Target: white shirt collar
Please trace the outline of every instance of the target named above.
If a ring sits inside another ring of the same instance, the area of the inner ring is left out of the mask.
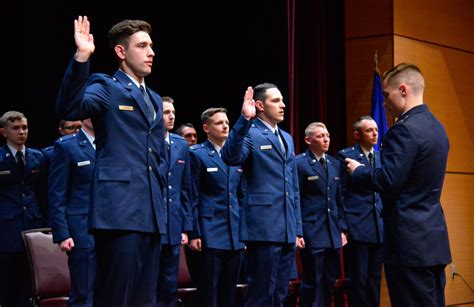
[[[373,147],[371,151],[369,151],[365,150],[361,145],[361,148],[363,152],[363,153],[367,159],[369,159],[368,157],[369,153],[372,153],[373,157],[374,155],[375,157]]]
[[[16,154],[18,150],[11,146],[10,144],[6,143],[12,154],[15,159],[16,159]],[[24,145],[20,151],[23,153],[23,157],[26,157],[26,148]]]
[[[322,154],[322,156],[318,156],[317,154],[312,151],[311,151],[318,162],[321,158],[324,158],[324,160],[327,160],[326,157],[325,153]]]
[[[141,84],[142,85],[146,90],[146,86],[144,80],[140,85],[137,80],[133,78],[133,77],[122,70],[121,71],[127,76],[128,76],[131,81],[132,81],[139,89]]]
[[[260,120],[274,135],[275,131],[278,131],[278,125],[275,125],[275,127],[272,127],[270,124],[258,117],[257,116],[258,120]]]
[[[93,147],[95,150],[96,148],[95,141],[95,137],[91,135],[82,128],[81,129],[81,130],[84,134],[90,143]]]
[[[223,148],[218,145],[214,143],[210,140],[208,139],[209,141],[213,146],[218,154],[220,155],[220,152],[221,150]]]

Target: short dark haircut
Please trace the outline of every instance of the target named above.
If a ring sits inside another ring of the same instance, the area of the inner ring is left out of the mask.
[[[360,131],[361,125],[362,127],[361,122],[365,120],[369,120],[374,121],[374,120],[371,116],[367,115],[366,115],[359,117],[353,124],[352,129],[353,127],[353,131]]]
[[[263,102],[265,101],[266,97],[266,91],[269,89],[274,88],[278,89],[278,88],[275,84],[269,83],[263,83],[258,85],[253,88],[254,94],[253,98],[254,98],[255,101],[259,100]]]
[[[213,108],[209,108],[204,111],[201,116],[201,120],[202,124],[204,124],[208,122],[209,120],[214,114],[222,112],[223,113],[227,113],[227,109],[220,107],[215,108],[215,107]]]
[[[0,118],[0,128],[5,128],[7,124],[7,122],[12,122],[12,123],[18,120],[26,119],[25,115],[22,113],[21,112],[12,110],[13,111],[8,111],[3,114]]]
[[[140,20],[134,20],[126,19],[116,24],[109,30],[108,35],[109,45],[112,49],[117,45],[122,45],[126,48],[128,48],[129,40],[130,36],[131,36],[137,32],[143,31],[151,35],[151,26],[148,22]]]
[[[194,125],[191,123],[185,123],[181,125],[177,128],[176,133],[180,135],[181,136],[183,136],[184,132],[183,134],[184,127],[185,129],[186,127],[195,129]]]
[[[173,104],[174,104],[174,99],[172,97],[168,96],[162,96],[162,100],[163,102],[167,102]]]

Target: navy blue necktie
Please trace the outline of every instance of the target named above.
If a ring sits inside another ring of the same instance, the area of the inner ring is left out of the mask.
[[[25,162],[24,160],[22,151],[17,151],[16,156],[14,157],[16,157],[18,169],[20,173],[23,177],[24,174],[25,168]]]
[[[323,169],[326,170],[327,167],[326,162],[324,158],[325,157],[321,157],[319,160],[320,163]]]
[[[368,157],[369,162],[372,168],[373,167],[374,169],[375,165],[375,158],[373,153],[371,152],[369,152]]]
[[[143,96],[144,100],[146,104],[147,110],[147,119],[148,119],[150,123],[154,121],[155,115],[156,112],[152,102],[147,92],[143,86],[144,85],[140,85],[140,90]]]
[[[278,140],[280,144],[281,149],[284,154],[286,154],[286,149],[284,145],[283,141],[278,130],[274,130],[276,131],[274,133]]]

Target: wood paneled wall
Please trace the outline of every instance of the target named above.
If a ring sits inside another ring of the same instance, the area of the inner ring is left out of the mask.
[[[358,116],[370,113],[372,82],[372,62],[374,51],[378,51],[379,67],[382,72],[401,62],[413,62],[421,68],[426,78],[425,102],[445,127],[450,141],[450,150],[445,183],[442,196],[442,202],[448,226],[453,262],[457,271],[472,287],[474,283],[474,221],[474,159],[472,158],[474,150],[474,36],[471,31],[474,27],[474,1],[468,0],[445,1],[441,0],[368,0],[356,1],[346,0],[346,114],[347,128]],[[460,304],[474,301],[474,296],[458,276],[451,279],[451,266],[447,267],[446,304]],[[383,282],[381,306],[390,306],[386,286]],[[349,127],[348,136],[352,134]]]
[[[474,54],[436,45],[431,44],[408,38],[394,36],[394,63],[407,62],[412,62],[417,64],[425,75],[425,102],[438,119],[443,123],[449,136],[450,144],[450,149],[447,172],[467,172],[474,175],[474,159],[472,159],[474,147]]]

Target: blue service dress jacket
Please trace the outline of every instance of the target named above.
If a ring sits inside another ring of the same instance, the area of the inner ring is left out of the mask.
[[[193,229],[192,206],[191,201],[192,194],[191,171],[189,148],[187,143],[181,136],[171,133],[169,134],[170,144],[170,149],[168,157],[163,164],[165,168],[164,172],[165,176],[165,186],[163,192],[165,213],[167,217],[167,221],[168,239],[163,241],[171,245],[179,244],[181,241],[181,234],[191,232]]]
[[[447,229],[443,210],[440,203],[440,198],[444,179],[449,148],[449,142],[444,127],[429,111],[427,106],[423,104],[412,108],[401,116],[384,137],[381,152],[381,168],[357,167],[352,176],[353,182],[374,190],[380,191],[384,206],[383,210],[384,230],[384,263],[393,265],[421,267],[443,265],[451,262],[451,257]]]
[[[245,189],[245,184],[243,180],[242,169],[240,166],[227,166],[216,151],[212,143],[205,141],[204,143],[195,145],[190,147],[193,184],[193,206],[194,218],[198,222],[190,239],[201,237],[203,246],[209,248],[225,250],[236,250],[244,248],[244,244],[239,239],[239,225],[240,205]]]
[[[336,249],[342,247],[341,234],[346,228],[340,189],[340,162],[332,156],[326,155],[327,173],[318,160],[316,160],[312,152],[308,149],[306,152],[296,156],[296,161],[298,170],[301,208],[301,213],[303,225],[303,230],[306,247],[312,249],[318,249],[329,248]]]
[[[41,190],[44,191],[45,196],[46,194],[45,200],[46,202],[44,208],[42,208],[42,214],[44,221],[44,226],[47,227],[51,227],[49,212],[48,196],[47,195],[48,191],[48,187],[49,167],[51,158],[54,152],[54,145],[52,145],[40,149],[44,156],[44,161],[45,159],[44,166],[45,171],[44,173],[43,180],[41,180]]]
[[[69,120],[92,119],[96,138],[96,166],[92,186],[89,225],[92,230],[123,230],[153,233],[154,232],[166,233],[162,191],[164,184],[160,168],[165,150],[161,97],[148,88],[150,98],[155,105],[156,117],[151,123],[147,118],[147,110],[142,93],[126,74],[119,70],[112,76],[101,74],[93,74],[89,77],[90,62],[80,63],[72,59],[65,74],[56,102],[56,110],[60,117]]]
[[[49,161],[50,161],[52,156],[54,152],[54,145],[52,145],[41,149],[41,151],[43,154],[45,158],[46,165],[50,166],[49,165]]]
[[[25,155],[25,168],[23,173],[20,172],[15,158],[6,144],[0,147],[0,252],[12,253],[24,251],[23,242],[21,236],[21,231],[31,229],[43,227],[43,222],[41,212],[41,208],[45,202],[46,196],[41,189],[40,180],[43,179],[42,174],[44,171],[44,156],[39,150],[33,149],[27,147]]]
[[[286,145],[286,153],[282,152],[280,143],[275,135],[258,119],[249,121],[240,116],[231,131],[228,139],[221,152],[223,160],[229,165],[241,165],[246,181],[247,187],[241,212],[240,239],[244,241],[258,241],[280,243],[295,243],[296,237],[304,235],[302,229],[298,180],[293,141],[291,135],[279,128],[281,137]]]
[[[343,202],[348,231],[350,235],[350,239],[363,242],[376,243],[383,243],[383,227],[382,212],[383,206],[380,195],[378,192],[361,187],[357,185],[353,184],[352,180],[345,167],[341,167],[341,189],[343,198]],[[350,158],[370,167],[370,163],[364,154],[362,149],[358,143],[353,147],[349,147],[339,151],[336,157],[341,161],[341,165],[345,166],[344,158]],[[375,162],[374,168],[381,167],[380,157],[380,153],[374,150]]]
[[[49,208],[50,218],[54,242],[59,243],[69,238],[73,238],[75,247],[80,248],[87,248],[94,247],[94,243],[93,236],[88,233],[88,217],[91,183],[93,176],[95,165],[95,151],[84,133],[80,131],[76,134],[60,137],[54,144],[54,153],[51,158],[50,162],[49,177]]]

